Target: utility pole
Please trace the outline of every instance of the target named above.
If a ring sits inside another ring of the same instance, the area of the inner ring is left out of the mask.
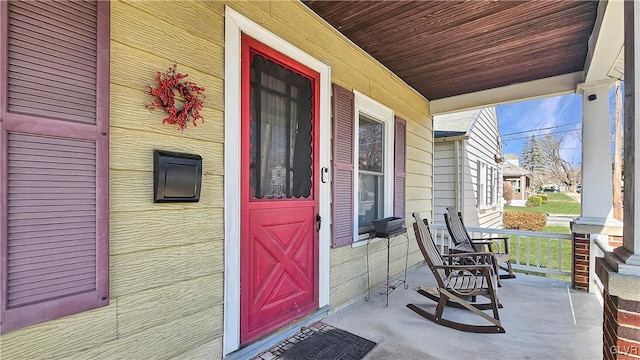
[[[614,160],[613,183],[613,198],[614,218],[623,221],[623,197],[621,180],[622,182],[622,157],[623,137],[622,118],[621,114],[622,100],[620,81],[616,81],[616,88],[615,111],[615,117],[614,121],[615,125],[614,144]]]

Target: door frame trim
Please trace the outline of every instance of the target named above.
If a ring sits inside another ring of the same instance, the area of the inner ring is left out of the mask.
[[[318,60],[229,7],[225,6],[225,77],[224,86],[225,128],[224,209],[224,315],[223,356],[238,349],[240,344],[240,265],[241,175],[240,171],[241,133],[241,56],[241,33],[245,34],[265,44],[316,71],[320,74],[320,119],[319,167],[330,169],[331,85],[331,67]],[[330,180],[325,183],[319,182],[319,212],[323,220],[319,235],[319,277],[318,308],[329,305],[330,239],[329,224],[331,224],[330,213]],[[317,173],[316,182],[320,179]]]

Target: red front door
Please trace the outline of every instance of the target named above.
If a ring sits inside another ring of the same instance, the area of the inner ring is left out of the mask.
[[[248,37],[242,36],[242,114],[241,275],[241,344],[245,344],[316,310],[318,306],[318,233],[316,229],[316,217],[318,213],[318,188],[317,184],[318,164],[318,114],[319,74],[297,62]]]

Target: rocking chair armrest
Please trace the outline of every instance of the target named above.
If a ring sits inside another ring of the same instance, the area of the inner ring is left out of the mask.
[[[495,236],[497,237],[493,237],[475,238],[471,239],[472,241],[479,240],[507,240],[510,238],[506,236]]]
[[[503,236],[501,237],[477,238],[471,239],[471,240],[474,244],[483,245],[490,245],[496,242],[498,242],[497,246],[498,246],[500,249],[501,245],[498,241],[500,241],[501,239],[504,244],[504,253],[509,253],[509,237],[505,237]]]
[[[493,270],[493,266],[488,264],[480,264],[478,265],[435,265],[434,264],[433,269],[439,269],[455,271],[482,271],[486,270],[490,271]]]
[[[479,258],[483,258],[487,261],[492,261],[493,257],[493,253],[487,252],[475,252],[471,253],[464,253],[444,254],[442,255],[443,259],[448,260],[454,258],[472,258],[476,259]]]
[[[489,239],[472,239],[472,241],[474,244],[478,244],[482,245],[485,244],[487,245],[492,244],[496,241]]]

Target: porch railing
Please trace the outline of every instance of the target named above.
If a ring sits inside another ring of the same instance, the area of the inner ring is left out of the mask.
[[[472,238],[480,238],[496,236],[507,236],[511,239],[509,244],[512,264],[514,269],[528,272],[566,276],[570,277],[572,273],[572,263],[573,239],[571,234],[548,233],[544,232],[474,227],[466,227]],[[442,253],[445,254],[453,246],[445,224],[429,224],[434,240]]]

